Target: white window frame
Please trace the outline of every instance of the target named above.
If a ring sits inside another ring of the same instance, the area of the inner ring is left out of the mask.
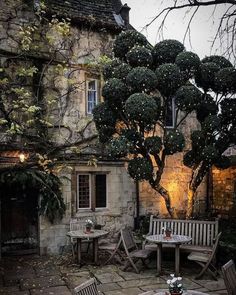
[[[93,108],[98,104],[98,79],[94,79],[90,78],[86,80],[86,113],[89,115],[93,114],[92,113]],[[90,91],[95,92],[96,96],[95,97],[95,103],[91,111],[89,109],[89,92],[92,92]],[[91,82],[94,81],[95,83],[95,90],[89,89],[89,83]]]
[[[176,117],[176,113],[175,102],[175,97],[172,97],[172,120],[173,124],[169,126],[169,125],[166,124],[166,128],[174,128],[175,121]]]
[[[95,210],[103,210],[108,208],[108,174],[106,173],[101,172],[95,173],[97,172],[92,173],[88,173],[84,172],[86,173],[78,173],[76,178],[77,184],[77,197],[76,195],[77,201],[77,210],[92,210],[92,176],[101,175],[106,175],[106,207],[95,207]],[[89,207],[79,207],[79,176],[82,175],[89,175]],[[95,202],[94,206],[96,206],[96,200],[95,198]]]

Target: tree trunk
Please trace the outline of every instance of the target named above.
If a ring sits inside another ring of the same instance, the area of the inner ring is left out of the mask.
[[[196,190],[193,189],[191,185],[189,185],[188,187],[187,200],[188,198],[187,208],[186,215],[186,219],[191,219],[193,213],[194,199],[194,195]]]
[[[164,187],[159,184],[158,185],[152,186],[160,195],[164,198],[166,207],[169,214],[171,218],[176,218],[176,213],[173,207],[171,207],[171,200],[170,196],[168,192]]]

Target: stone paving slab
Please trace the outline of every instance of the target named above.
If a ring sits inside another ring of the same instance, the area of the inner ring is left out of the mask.
[[[211,280],[195,280],[196,283],[200,282],[199,283],[199,284],[210,291],[224,290],[226,288],[224,282],[222,278],[218,278],[218,280],[217,281]]]
[[[65,281],[60,278],[62,277],[58,276],[49,276],[47,277],[41,277],[34,279],[24,279],[20,280],[20,289],[22,290],[33,289],[37,289],[56,286],[61,286],[65,285]]]
[[[65,286],[57,286],[59,287],[54,287],[39,289],[34,289],[30,290],[30,294],[33,295],[54,295],[52,294],[59,295],[71,295],[71,291]]]
[[[121,286],[118,285],[118,283],[105,283],[107,284],[102,284],[98,285],[98,290],[102,292],[108,291],[112,291],[116,290],[121,289]]]
[[[63,275],[63,279],[68,287],[71,289],[72,289],[81,284],[92,277],[91,276],[90,274],[85,275],[87,276],[83,276],[73,275],[69,274],[68,276]]]
[[[129,289],[124,289],[116,290],[112,291],[104,292],[105,295],[137,295],[143,292],[142,291],[142,290],[138,288],[127,288]]]
[[[118,274],[122,277],[126,279],[124,280],[135,280],[153,277],[156,277],[156,271],[152,269],[153,270],[147,269],[149,270],[143,271],[138,274],[134,272],[129,271],[125,272],[121,270],[118,270]]]
[[[125,288],[138,287],[160,284],[163,284],[164,282],[161,278],[157,277],[153,278],[144,278],[136,280],[130,280],[122,282],[118,282],[118,284],[121,288]]]

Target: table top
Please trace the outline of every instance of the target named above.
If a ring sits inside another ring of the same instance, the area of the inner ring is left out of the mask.
[[[187,290],[185,291],[184,291],[182,295],[208,295],[210,294],[205,293],[195,290]],[[152,294],[155,295],[167,295],[167,294],[169,295],[169,291],[167,289],[165,290],[160,290],[156,293]]]
[[[146,236],[146,240],[153,243],[163,243],[178,244],[187,243],[191,241],[192,239],[191,237],[183,235],[171,235],[171,237],[167,237],[163,234],[159,235],[152,235]]]
[[[108,232],[104,230],[102,230],[92,229],[90,233],[83,231],[85,230],[80,230],[70,231],[66,234],[72,238],[90,239],[98,238],[104,236],[108,234]]]

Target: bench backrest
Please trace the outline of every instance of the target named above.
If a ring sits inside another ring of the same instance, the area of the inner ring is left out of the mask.
[[[148,235],[163,234],[163,228],[171,228],[173,234],[184,235],[190,236],[192,239],[191,244],[195,245],[204,246],[213,246],[214,242],[214,238],[218,235],[218,220],[213,221],[193,220],[189,220],[167,219],[160,219],[155,217],[151,214],[150,220],[149,231]]]

